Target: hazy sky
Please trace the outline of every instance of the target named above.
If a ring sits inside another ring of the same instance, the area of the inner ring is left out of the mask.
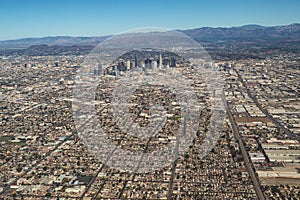
[[[237,26],[248,24],[273,25],[280,25],[300,22],[300,0],[251,0],[247,1],[241,0],[209,0],[205,1],[197,0],[93,0],[6,0],[0,0],[0,40],[12,39],[28,37],[59,36],[96,36],[114,34],[131,29],[145,27],[158,27],[176,29],[186,29],[206,26],[219,27]]]

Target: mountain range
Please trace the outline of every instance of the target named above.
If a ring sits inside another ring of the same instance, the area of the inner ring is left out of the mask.
[[[288,25],[284,26],[269,26],[269,27],[257,25],[247,25],[238,27],[224,28],[215,28],[207,27],[185,30],[181,31],[194,39],[200,41],[230,41],[249,42],[262,41],[283,40],[281,39],[288,40],[300,40],[300,24],[298,23]]]
[[[186,34],[201,43],[253,43],[260,44],[284,42],[290,45],[297,45],[299,48],[300,40],[300,24],[298,23],[288,25],[280,26],[268,26],[252,25],[248,25],[237,27],[224,28],[220,27],[215,28],[209,27],[205,27],[193,29],[183,30],[176,30]],[[47,47],[44,45],[57,47],[62,46],[76,46],[74,48],[78,46],[94,46],[98,44],[110,36],[90,37],[81,37],[59,36],[54,37],[30,38],[25,38],[21,39],[0,41],[0,49],[4,50],[5,49],[21,49],[32,48],[36,47],[40,48],[41,44],[43,48]]]

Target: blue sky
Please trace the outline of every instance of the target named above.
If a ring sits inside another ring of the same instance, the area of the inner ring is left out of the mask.
[[[205,1],[197,0],[85,0],[0,0],[0,40],[12,39],[30,37],[58,36],[96,36],[114,34],[131,29],[145,27],[158,27],[176,29],[184,29],[201,27],[205,26],[220,27],[236,26],[248,24],[273,25],[280,25],[300,22],[300,0],[251,0],[247,1],[241,0],[209,0]]]

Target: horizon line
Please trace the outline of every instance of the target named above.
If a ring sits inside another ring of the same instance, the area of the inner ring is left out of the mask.
[[[95,36],[97,35],[56,35],[38,36],[30,36],[26,37],[26,36],[18,38],[6,39],[0,39],[0,42],[11,41],[26,39],[38,39],[47,38],[64,37],[77,38],[82,37],[91,38],[104,37],[108,37],[113,35],[117,35],[124,32],[125,31],[120,31],[120,32],[112,34],[106,34]],[[252,25],[266,27],[266,28],[271,27],[288,26],[298,24],[300,24],[300,22],[294,22],[292,23],[286,24],[268,25],[264,25],[253,23],[241,25],[220,26],[205,26],[189,28],[181,29],[168,29],[171,31],[181,31],[197,29],[204,28],[238,28],[240,27]],[[167,29],[169,28],[164,28]]]

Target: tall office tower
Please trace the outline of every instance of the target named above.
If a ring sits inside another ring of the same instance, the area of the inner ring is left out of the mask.
[[[101,76],[102,74],[102,64],[98,64],[98,74],[96,75]]]
[[[118,70],[121,71],[125,71],[127,68],[124,62],[122,61],[120,62],[118,62],[117,67]]]
[[[144,62],[145,64],[146,69],[147,68],[151,68],[151,61],[148,57]]]
[[[162,69],[163,68],[163,64],[162,55],[160,52],[159,63],[159,68]]]
[[[135,67],[138,67],[138,63],[137,56],[135,56]]]
[[[135,61],[130,61],[130,69],[133,69],[135,66]]]
[[[163,67],[168,68],[169,68],[170,64],[170,63],[169,59],[163,59],[163,64],[162,62]]]
[[[173,58],[171,58],[171,62],[170,67],[176,67],[176,60]]]
[[[130,69],[130,60],[127,60],[126,63],[126,70],[129,71]]]
[[[154,60],[152,62],[152,67],[153,69],[157,68],[157,62],[158,61]]]

